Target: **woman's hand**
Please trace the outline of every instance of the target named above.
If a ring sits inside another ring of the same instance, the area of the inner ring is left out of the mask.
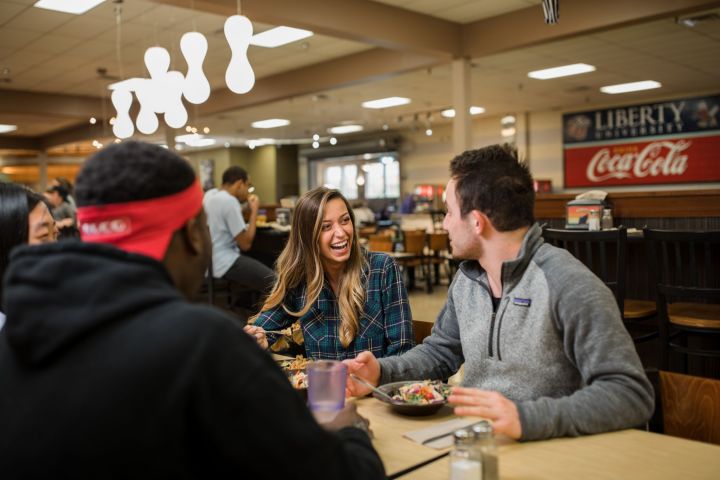
[[[260,347],[264,349],[268,349],[268,341],[264,329],[260,327],[252,325],[247,325],[244,327],[244,331],[251,336],[253,336]]]

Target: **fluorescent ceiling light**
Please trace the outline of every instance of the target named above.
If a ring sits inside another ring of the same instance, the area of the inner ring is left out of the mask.
[[[191,134],[187,134],[176,136],[175,138],[175,142],[178,143],[185,143],[189,144],[190,143],[201,139],[205,137],[204,136],[196,133],[189,133]]]
[[[273,48],[300,40],[312,36],[313,32],[311,31],[284,26],[280,26],[255,35],[250,39],[250,44],[268,48]]]
[[[276,119],[269,119],[260,121],[252,122],[251,125],[253,128],[264,129],[275,128],[289,125],[290,121],[286,119],[280,119],[274,118]]]
[[[93,8],[105,0],[40,0],[33,5],[35,7],[66,13],[79,15],[84,13]]]
[[[597,70],[594,66],[582,63],[578,63],[576,64],[566,65],[557,67],[540,70],[532,71],[528,73],[528,77],[543,80],[586,73]]]
[[[217,142],[217,140],[213,138],[202,138],[193,141],[187,142],[187,145],[193,147],[203,147],[213,145]]]
[[[11,132],[17,130],[17,125],[0,124],[0,134],[5,133]]]
[[[476,106],[471,106],[469,109],[469,113],[472,115],[477,115],[485,112],[485,108]],[[455,110],[453,109],[446,109],[441,112],[441,116],[442,116],[446,118],[454,118],[455,116]]]
[[[644,81],[634,82],[629,83],[604,86],[600,88],[601,92],[609,94],[617,94],[659,88],[662,86],[660,82],[649,80]]]
[[[381,109],[408,104],[412,101],[408,98],[395,96],[391,97],[362,102],[362,107],[366,108],[375,109]]]
[[[328,129],[328,132],[334,134],[342,134],[358,132],[363,130],[363,125],[342,125],[340,126],[332,127]]]

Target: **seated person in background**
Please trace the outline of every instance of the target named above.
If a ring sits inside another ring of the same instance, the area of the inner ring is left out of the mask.
[[[624,326],[614,296],[607,286],[567,251],[543,243],[540,227],[534,223],[534,191],[530,172],[511,149],[497,145],[468,151],[452,159],[446,193],[447,212],[443,226],[448,230],[454,256],[465,259],[448,292],[448,298],[428,338],[405,355],[377,360],[370,352],[364,352],[355,359],[346,361],[349,370],[375,384],[410,379],[447,379],[464,363],[464,388],[455,388],[449,399],[458,415],[478,416],[492,420],[495,431],[516,439],[529,440],[597,433],[637,426],[647,421],[653,413],[654,396],[631,339]],[[368,390],[349,379],[347,384],[351,394],[364,395]]]
[[[356,202],[352,208],[356,223],[360,226],[366,225],[370,225],[375,223],[375,215],[373,211],[363,202]]]
[[[14,247],[25,244],[35,245],[55,241],[57,236],[57,228],[43,196],[17,184],[0,182],[0,329],[2,329],[5,318],[3,311],[3,291],[1,281],[8,266],[10,252]]]
[[[86,162],[78,176],[76,194],[84,241],[20,248],[13,253],[6,279],[7,324],[0,334],[0,470],[5,478],[144,479],[181,478],[384,478],[383,466],[361,426],[367,426],[350,403],[325,430],[316,421],[274,361],[222,311],[188,301],[200,286],[208,264],[210,245],[200,186],[190,165],[172,152],[154,145],[126,141],[101,150]]]
[[[213,246],[212,258],[214,278],[222,278],[257,292],[263,296],[268,294],[275,280],[274,272],[264,264],[255,259],[242,255],[240,251],[249,251],[255,238],[259,199],[256,195],[248,193],[251,183],[247,172],[239,166],[231,166],[222,175],[222,186],[218,189],[212,189],[206,192],[203,201]],[[247,223],[243,219],[240,203],[247,201],[250,206],[250,217]]]
[[[56,177],[51,180],[51,186],[60,186],[64,188],[68,193],[66,200],[72,207],[73,209],[77,208],[74,198],[74,189],[73,185],[67,178],[61,177]]]
[[[52,207],[52,214],[56,222],[59,232],[61,238],[72,237],[77,236],[76,208],[68,201],[69,193],[67,189],[61,185],[52,186],[46,191],[45,195]]]
[[[340,191],[319,187],[306,193],[299,199],[294,214],[289,239],[277,262],[278,280],[258,315],[254,319],[254,326],[246,326],[246,331],[256,336],[261,346],[267,348],[266,330],[280,330],[300,321],[307,357],[315,359],[339,359],[350,358],[367,349],[380,357],[401,353],[413,347],[412,318],[405,288],[398,267],[392,258],[383,253],[366,251],[359,246],[352,210]],[[277,340],[277,335],[271,335],[271,341]]]

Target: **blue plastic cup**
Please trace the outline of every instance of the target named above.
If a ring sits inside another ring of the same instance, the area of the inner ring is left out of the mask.
[[[320,423],[326,423],[332,421],[339,411],[343,409],[345,401],[345,395],[347,368],[342,362],[334,360],[320,360],[311,362],[307,365],[308,385],[308,404],[316,419]]]

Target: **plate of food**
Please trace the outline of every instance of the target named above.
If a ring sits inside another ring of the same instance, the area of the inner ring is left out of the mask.
[[[279,365],[286,375],[294,389],[298,392],[303,399],[307,400],[307,375],[305,370],[308,362],[308,359],[298,355],[294,360],[284,360],[278,363]]]
[[[446,403],[452,387],[439,381],[424,380],[414,381],[407,381],[388,383],[376,388],[390,397],[389,399],[373,391],[373,396],[377,399],[391,406],[394,411],[403,415],[416,416],[421,416],[434,414]]]

